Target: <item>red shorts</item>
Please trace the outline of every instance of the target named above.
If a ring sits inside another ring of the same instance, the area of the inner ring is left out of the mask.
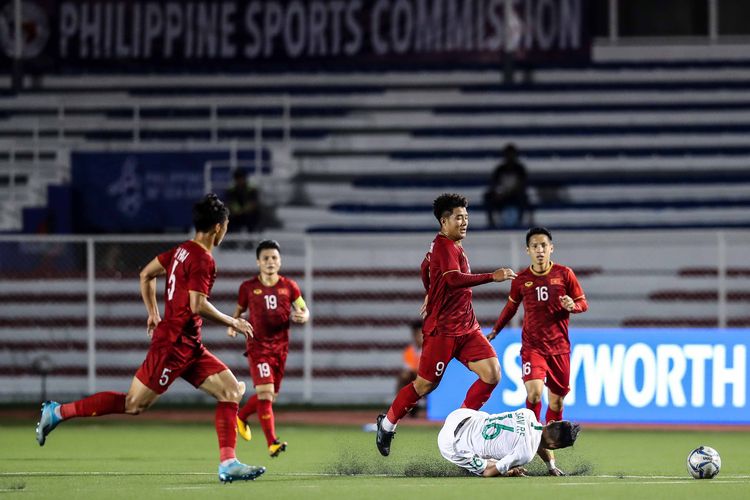
[[[418,376],[436,384],[440,381],[449,362],[454,358],[458,359],[461,363],[467,366],[471,362],[497,357],[495,350],[479,329],[468,334],[460,336],[447,336],[433,335],[424,337],[423,345],[419,365]]]
[[[248,363],[254,386],[269,384],[273,383],[274,387],[274,392],[278,394],[284,375],[285,367],[287,356],[287,352],[279,353],[255,352],[257,353],[248,353]]]
[[[570,375],[570,353],[555,355],[544,355],[537,351],[521,349],[522,370],[524,383],[530,380],[545,380],[545,384],[553,394],[564,397],[569,393],[570,389],[569,383]]]
[[[195,345],[165,342],[153,342],[150,347],[144,361],[135,375],[143,384],[158,394],[163,394],[176,379],[181,377],[197,388],[210,376],[229,369],[226,365],[211,353],[201,344]]]

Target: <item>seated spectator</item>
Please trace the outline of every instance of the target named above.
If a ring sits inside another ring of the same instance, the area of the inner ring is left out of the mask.
[[[527,174],[524,166],[518,159],[518,152],[514,144],[510,143],[504,148],[504,159],[495,169],[491,177],[488,190],[484,196],[484,203],[490,228],[503,227],[516,227],[524,224],[524,217],[528,216],[529,220],[525,224],[530,224],[531,215],[528,211],[528,200],[526,191],[527,183]],[[500,216],[498,221],[496,215]]]
[[[231,217],[231,221],[233,225],[244,228],[249,232],[256,232],[262,230],[262,206],[260,202],[260,195],[258,189],[247,182],[246,173],[243,169],[235,169],[233,176],[233,184],[227,191],[226,197]]]

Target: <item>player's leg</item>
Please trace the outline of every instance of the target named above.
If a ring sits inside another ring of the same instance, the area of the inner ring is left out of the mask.
[[[442,377],[449,361],[452,359],[455,346],[455,337],[431,336],[425,336],[422,351],[420,358],[418,374],[414,382],[406,385],[398,392],[387,413],[378,416],[376,422],[376,445],[381,455],[388,456],[390,452],[390,444],[395,434],[395,430],[398,423],[407,413],[413,409],[421,398],[436,388]]]
[[[267,418],[261,419],[261,424],[267,439],[269,454],[272,458],[287,450],[288,442],[277,439],[275,427],[275,418],[272,407],[273,402],[277,399],[284,373],[286,355],[277,358],[275,363],[272,365],[273,381],[269,388],[271,393],[266,396],[268,401],[267,405],[267,409],[259,410],[259,417],[262,410]],[[266,427],[263,427],[264,423],[268,426],[269,433],[266,433]]]
[[[541,422],[541,406],[542,394],[544,387],[544,381],[547,375],[548,367],[544,356],[535,351],[521,348],[522,374],[522,378],[527,392],[526,407],[534,412],[537,420]]]
[[[570,391],[569,383],[570,375],[570,359],[569,354],[562,354],[560,355],[548,356],[547,363],[549,368],[548,369],[546,384],[548,388],[548,398],[549,402],[545,420],[545,424],[554,421],[561,421],[563,418],[563,404],[564,398]]]
[[[472,384],[466,394],[462,407],[477,410],[484,405],[499,382],[501,377],[500,366],[495,350],[481,332],[478,330],[462,337],[456,350],[456,358],[464,364],[472,371],[478,375],[479,379]]]
[[[146,358],[134,377],[129,390],[127,394],[123,393],[110,391],[97,393],[77,401],[62,404],[52,401],[43,402],[40,418],[36,430],[36,438],[40,446],[44,445],[47,437],[62,421],[79,417],[97,417],[110,414],[120,414],[125,413],[136,415],[144,411],[154,403],[160,394],[171,384],[171,380],[165,381],[164,377],[168,377],[172,370],[165,368],[167,358],[164,351],[158,347],[150,348]],[[159,392],[153,390],[143,383],[139,378],[147,381],[152,379],[160,368],[167,374],[162,377],[163,386]]]
[[[237,418],[237,429],[239,434],[244,440],[249,441],[253,438],[249,424],[249,417],[258,411],[258,395],[256,391],[249,397],[247,401],[239,410]],[[248,353],[247,358],[251,377],[253,377],[253,368],[254,364],[252,359],[252,355]],[[255,379],[254,380],[254,385],[257,385]]]
[[[570,372],[570,359],[569,354],[547,356],[545,361],[548,367],[546,379],[548,398],[548,408],[545,417],[545,423],[549,423],[553,421],[559,421],[563,419],[563,400],[570,390],[569,384]],[[546,463],[550,475],[566,475],[555,464],[554,454],[550,450],[550,460]]]
[[[187,372],[183,376],[188,382],[214,397],[217,401],[215,417],[215,426],[218,439],[220,460],[219,469],[219,479],[223,482],[231,482],[235,480],[253,480],[265,472],[265,468],[246,465],[237,460],[235,451],[237,439],[236,430],[236,422],[239,403],[245,391],[245,384],[238,381],[230,370],[217,358],[206,350]]]

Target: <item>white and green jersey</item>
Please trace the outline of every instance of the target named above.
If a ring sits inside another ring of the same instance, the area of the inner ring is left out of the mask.
[[[543,427],[537,420],[533,412],[525,408],[510,412],[494,414],[464,408],[453,411],[448,417],[438,436],[438,445],[442,455],[449,461],[478,475],[482,475],[487,466],[487,459],[497,460],[497,469],[502,474],[506,473],[510,468],[526,464],[532,461],[540,443]]]

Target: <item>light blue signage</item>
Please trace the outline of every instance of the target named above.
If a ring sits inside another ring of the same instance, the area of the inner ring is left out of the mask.
[[[564,418],[584,422],[619,423],[691,423],[750,424],[750,408],[748,404],[748,351],[750,347],[750,331],[741,329],[571,329],[570,336],[572,344],[571,361],[571,390],[565,399]],[[522,379],[520,356],[520,329],[505,330],[492,342],[498,354],[502,370],[502,380],[483,410],[492,413],[524,407],[526,394]],[[449,365],[440,385],[428,398],[428,419],[441,420],[461,405],[468,387],[476,380],[476,376],[454,359]]]

